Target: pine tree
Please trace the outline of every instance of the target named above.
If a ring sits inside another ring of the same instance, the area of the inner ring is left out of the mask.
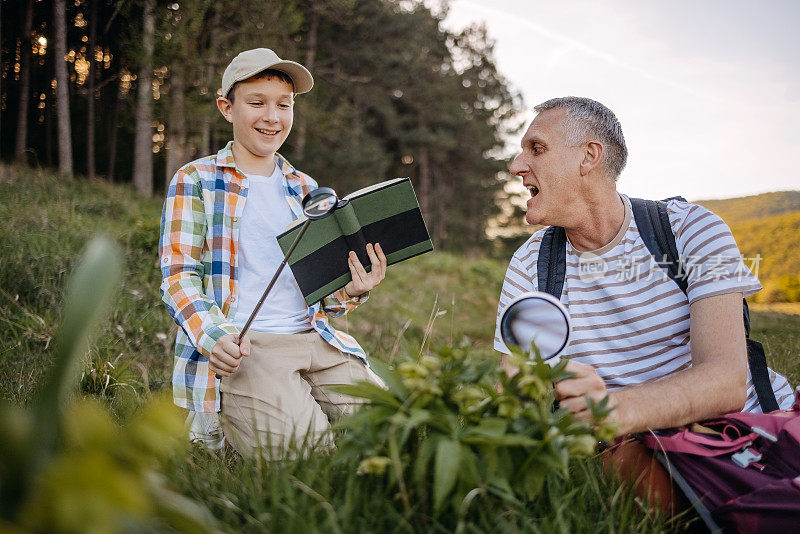
[[[64,174],[72,175],[73,169],[69,93],[69,80],[65,58],[67,50],[66,9],[66,0],[54,0],[54,24],[55,42],[54,53],[57,97],[56,101],[57,123],[58,152],[59,170]]]
[[[153,117],[152,87],[153,69],[153,55],[155,43],[155,0],[144,0],[142,16],[143,25],[141,55],[137,80],[136,111],[136,125],[134,145],[134,156],[133,179],[136,190],[148,196],[152,195],[153,189],[152,127]]]

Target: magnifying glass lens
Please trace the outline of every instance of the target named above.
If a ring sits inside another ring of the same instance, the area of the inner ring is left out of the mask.
[[[559,355],[567,345],[571,330],[568,314],[562,305],[549,295],[532,293],[523,296],[514,301],[508,306],[501,319],[501,334],[505,343],[518,346],[526,351],[530,350],[533,342],[544,360],[548,360]]]

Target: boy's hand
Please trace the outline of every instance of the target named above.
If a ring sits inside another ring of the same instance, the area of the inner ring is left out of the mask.
[[[238,335],[228,334],[219,338],[212,350],[209,362],[209,367],[219,377],[229,377],[237,371],[242,356],[248,356],[250,351],[250,342],[249,338],[246,334],[239,345]]]
[[[377,286],[385,277],[387,265],[387,260],[379,244],[367,244],[366,248],[372,267],[371,271],[368,273],[359,260],[355,252],[350,251],[348,258],[348,263],[352,278],[352,280],[343,288],[349,297],[357,297]]]

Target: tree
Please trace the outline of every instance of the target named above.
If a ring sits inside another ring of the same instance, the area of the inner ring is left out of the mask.
[[[95,178],[95,92],[96,63],[95,54],[97,40],[97,34],[98,0],[89,0],[91,4],[89,21],[90,31],[88,52],[89,68],[87,80],[87,107],[86,154],[87,162],[86,164],[87,176],[90,180]]]
[[[0,70],[2,70],[2,31],[2,6],[3,0],[0,0]],[[0,99],[2,95],[2,76],[0,76]],[[1,117],[0,113],[0,124],[2,122]],[[0,106],[0,112],[1,114],[1,110],[2,106]],[[0,139],[2,138],[0,135]]]
[[[69,98],[69,80],[65,58],[67,51],[66,11],[66,0],[54,0],[55,66],[57,99],[56,103],[57,109],[57,123],[59,171],[72,176],[73,170]]]
[[[20,163],[24,163],[26,159],[25,154],[27,146],[27,140],[29,105],[31,90],[30,84],[31,76],[31,48],[32,46],[31,39],[33,19],[33,0],[27,0],[25,7],[25,12],[23,24],[22,36],[20,40],[20,45],[22,54],[21,73],[18,114],[14,158],[15,162]]]
[[[153,174],[152,151],[153,147],[152,132],[153,113],[152,96],[153,63],[155,23],[155,0],[144,0],[142,19],[143,23],[141,55],[140,64],[137,78],[136,123],[134,146],[134,156],[133,179],[136,190],[148,196],[152,195],[153,183]]]

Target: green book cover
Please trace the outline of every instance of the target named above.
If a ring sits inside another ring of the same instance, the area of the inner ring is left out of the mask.
[[[346,258],[350,250],[354,250],[367,271],[371,271],[371,264],[365,248],[367,243],[380,243],[390,265],[433,250],[433,245],[423,219],[413,187],[409,178],[398,178],[370,186],[350,194],[340,200],[337,209],[326,218],[312,221],[288,262],[307,304],[312,304],[343,287],[352,280]],[[302,218],[293,222],[277,239],[285,256],[306,218]]]

